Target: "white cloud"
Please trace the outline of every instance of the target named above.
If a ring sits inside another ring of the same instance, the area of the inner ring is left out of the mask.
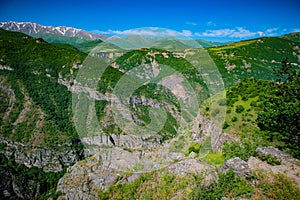
[[[174,30],[158,28],[159,27],[151,27],[147,28],[132,29],[126,30],[117,30],[99,31],[93,31],[93,33],[98,33],[112,35],[119,35],[123,36],[138,35],[154,37],[189,37],[193,36],[193,33],[189,30],[183,30],[180,32]]]
[[[216,26],[216,24],[214,22],[210,21],[209,20],[206,24],[206,26]]]
[[[300,32],[300,29],[293,29],[293,32]]]
[[[266,30],[265,33],[272,33],[278,30],[278,28],[270,28]]]
[[[186,25],[197,26],[198,24],[194,22],[186,21],[188,22],[185,22]]]
[[[223,29],[211,30],[207,30],[199,35],[199,36],[208,37],[220,37],[237,38],[241,38],[256,37],[276,35],[276,30],[277,32],[278,28],[271,28],[267,29],[264,31],[251,31],[242,27],[237,27],[234,29]]]
[[[219,29],[217,30],[208,30],[204,32],[201,34],[199,35],[206,37],[227,37],[231,35],[234,31],[235,30],[229,29]]]
[[[268,36],[274,36],[279,34],[280,30],[277,28],[269,28],[265,30],[252,31],[243,27],[228,28],[222,29],[215,29],[207,30],[203,32],[193,32],[190,30],[184,30],[178,31],[156,27],[148,27],[144,28],[133,29],[123,30],[119,30],[97,31],[93,31],[93,33],[98,33],[110,35],[123,36],[139,35],[149,37],[205,37],[212,37],[228,39],[240,39],[257,37]],[[300,31],[299,29],[294,29],[294,31]]]
[[[193,35],[193,33],[189,30],[182,30],[182,32],[180,32],[184,35],[183,36],[189,37]]]

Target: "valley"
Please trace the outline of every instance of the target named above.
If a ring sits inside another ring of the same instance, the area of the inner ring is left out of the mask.
[[[0,173],[5,179],[0,181],[0,193],[7,199],[207,199],[295,199],[300,198],[300,174],[299,107],[300,47],[299,32],[276,37],[266,37],[227,43],[198,40],[193,41],[173,38],[155,38],[140,36],[113,38],[68,27],[47,27],[32,23],[1,23],[0,36],[0,154],[1,162]]]

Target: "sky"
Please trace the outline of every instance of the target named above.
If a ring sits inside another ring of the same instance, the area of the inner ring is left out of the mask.
[[[178,35],[190,38],[198,38],[213,41],[235,41],[265,36],[277,36],[291,32],[300,31],[300,1],[294,0],[179,0],[175,0],[171,1],[167,0],[129,0],[125,1],[117,0],[80,1],[60,0],[43,0],[38,1],[36,0],[27,1],[23,0],[0,0],[0,21],[35,22],[42,25],[49,26],[68,26],[86,30],[95,33],[103,33],[109,35],[124,35],[133,34],[141,32],[151,35],[160,34],[152,31],[155,27],[172,30],[163,34]],[[150,30],[144,27],[152,27]]]

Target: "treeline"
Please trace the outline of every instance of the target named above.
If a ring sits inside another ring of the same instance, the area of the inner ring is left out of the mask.
[[[6,77],[13,89],[17,98],[14,111],[11,117],[11,123],[6,125],[4,133],[11,133],[12,128],[12,124],[17,118],[22,109],[24,98],[20,88],[23,88],[24,91],[34,102],[38,106],[46,113],[46,121],[49,123],[44,124],[44,129],[50,134],[49,143],[60,143],[58,131],[71,139],[77,137],[76,131],[72,122],[71,99],[71,94],[66,87],[57,83],[59,73],[64,74],[70,73],[72,65],[82,63],[86,55],[70,45],[60,44],[53,45],[46,42],[42,39],[36,39],[21,33],[11,32],[0,29],[0,64],[11,67],[13,71],[1,70],[0,74]],[[27,132],[32,130],[27,130],[28,127],[24,126],[19,132]],[[5,102],[0,102],[4,104]]]

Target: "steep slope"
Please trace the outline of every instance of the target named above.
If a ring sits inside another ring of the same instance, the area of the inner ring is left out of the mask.
[[[261,38],[233,43],[224,46],[208,48],[209,53],[219,69],[221,74],[223,75],[224,81],[228,86],[232,85],[239,80],[252,77],[260,79],[271,80],[275,78],[272,68],[281,65],[281,61],[286,58],[296,66],[299,66],[300,60],[299,58],[300,54],[299,46],[300,48],[300,41],[292,41],[277,37],[265,37]]]
[[[292,41],[299,42],[300,40],[300,32],[295,32],[293,33],[292,33],[281,36],[281,38],[287,39]]]
[[[10,70],[5,70],[5,67],[0,71],[1,75],[1,85],[3,97],[0,102],[3,106],[1,122],[1,135],[18,141],[40,144],[50,143],[48,144],[70,141],[70,137],[76,137],[76,134],[72,126],[68,110],[70,106],[71,94],[65,87],[57,83],[59,72],[64,73],[68,73],[71,68],[81,63],[86,55],[80,52],[70,45],[52,45],[47,43],[41,39],[36,39],[21,33],[13,33],[0,29],[0,36],[1,66],[8,66]]]

